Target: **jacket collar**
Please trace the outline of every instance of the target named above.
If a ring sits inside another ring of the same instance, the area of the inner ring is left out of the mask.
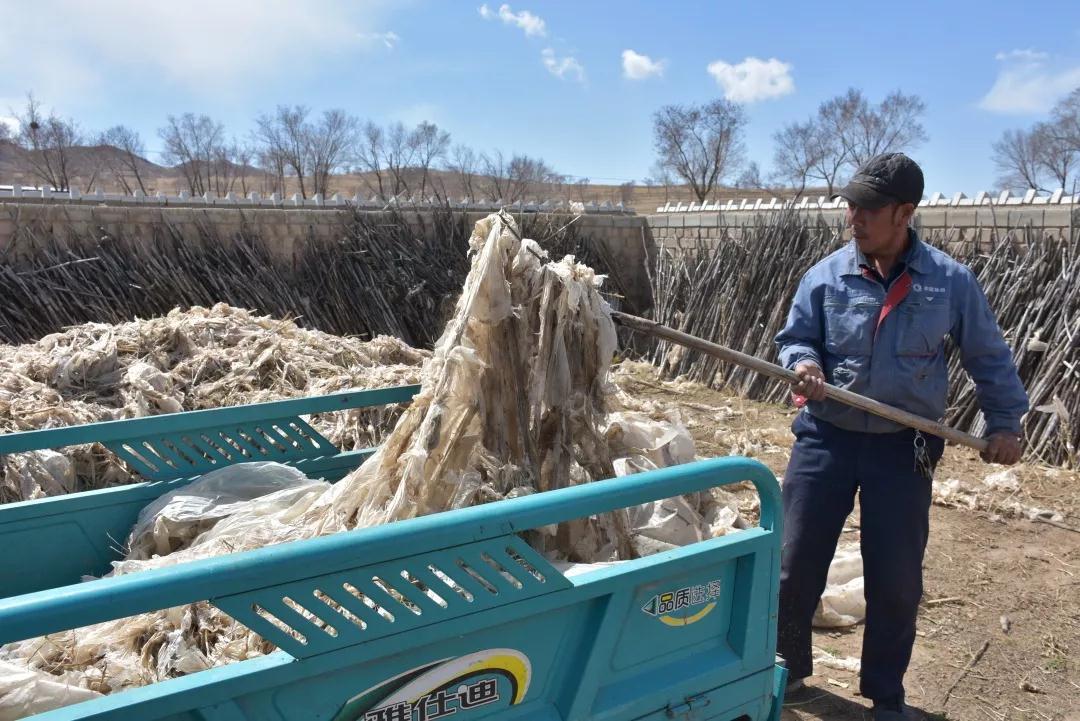
[[[925,273],[928,260],[928,250],[914,229],[909,228],[908,232],[911,243],[908,249],[899,260],[906,264],[906,268],[917,273]],[[845,248],[848,257],[843,275],[862,275],[861,267],[870,265],[868,259],[858,248],[853,238]]]

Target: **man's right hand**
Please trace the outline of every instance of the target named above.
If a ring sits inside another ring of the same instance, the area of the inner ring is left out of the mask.
[[[825,391],[826,383],[824,374],[821,368],[815,363],[805,361],[797,364],[794,370],[799,380],[792,383],[792,393],[804,397],[808,400],[819,401],[825,400]]]

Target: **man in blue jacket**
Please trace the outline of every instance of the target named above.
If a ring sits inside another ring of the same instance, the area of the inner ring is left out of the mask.
[[[919,716],[904,703],[903,678],[910,660],[922,587],[921,565],[928,536],[932,472],[943,451],[944,441],[824,398],[826,382],[934,420],[944,416],[947,391],[946,335],[958,346],[963,366],[974,381],[987,429],[988,447],[984,461],[1012,465],[1021,455],[1021,418],[1028,408],[1027,397],[991,309],[971,270],[921,241],[909,224],[923,193],[923,173],[916,163],[900,152],[869,159],[837,195],[848,202],[846,219],[854,239],[807,271],[799,285],[784,329],[776,337],[782,364],[799,375],[792,392],[807,403],[792,425],[796,439],[783,485],[784,524],[778,645],[796,689],[811,672],[811,623],[840,534],[858,491],[861,511],[861,538],[867,610],[862,653],[861,694],[874,701],[874,721],[898,721]]]

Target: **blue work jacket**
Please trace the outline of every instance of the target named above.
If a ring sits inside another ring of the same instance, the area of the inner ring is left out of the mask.
[[[902,260],[912,281],[909,293],[878,325],[887,290],[876,274],[863,271],[870,264],[853,241],[824,259],[804,274],[797,290],[784,328],[776,337],[781,363],[791,370],[801,361],[812,361],[822,368],[828,383],[936,421],[944,416],[948,389],[944,338],[949,335],[958,345],[963,366],[973,380],[988,432],[1003,431],[1020,432],[1022,415],[1028,410],[1028,399],[992,311],[972,271],[943,252],[922,242],[912,229],[910,247]],[[830,400],[807,403],[806,409],[816,417],[848,430],[878,433],[901,431],[904,426]]]

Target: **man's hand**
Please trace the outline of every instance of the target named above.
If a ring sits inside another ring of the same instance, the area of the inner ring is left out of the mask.
[[[1021,459],[1021,442],[1018,436],[1010,432],[997,432],[992,434],[987,438],[988,448],[979,454],[986,463],[996,463],[1004,465],[1013,465]]]
[[[793,394],[804,397],[808,400],[821,401],[825,399],[825,377],[821,368],[814,362],[804,361],[797,364],[794,371],[800,380],[792,383],[792,390]]]

